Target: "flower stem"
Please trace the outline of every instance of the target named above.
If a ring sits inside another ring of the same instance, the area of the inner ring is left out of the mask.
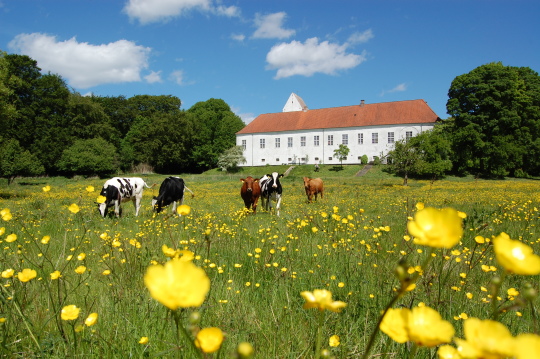
[[[192,350],[196,353],[198,358],[203,358],[202,355],[201,351],[196,347],[194,342],[190,336],[188,334],[185,328],[181,323],[180,312],[177,310],[172,311],[172,312],[175,323],[176,324],[177,336],[179,343],[181,340],[181,336],[183,336],[185,340],[189,343]]]
[[[324,324],[325,313],[324,309],[319,311],[318,320],[317,334],[316,341],[315,358],[318,359],[320,358],[322,341],[322,328]]]

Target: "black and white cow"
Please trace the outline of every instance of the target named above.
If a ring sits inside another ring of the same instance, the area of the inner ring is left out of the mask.
[[[272,207],[272,201],[276,201],[276,214],[279,216],[280,205],[282,196],[282,186],[279,179],[283,177],[283,174],[279,174],[276,172],[271,173],[273,174],[268,174],[262,177],[259,181],[261,189],[261,201],[262,207],[269,211]]]
[[[118,218],[121,214],[121,203],[132,200],[134,203],[136,214],[134,215],[138,216],[144,187],[150,188],[142,178],[134,177],[130,178],[114,177],[106,181],[100,193],[101,196],[105,197],[105,202],[97,204],[100,213],[104,218],[107,214],[108,208],[114,206],[114,212]]]
[[[183,203],[185,190],[189,191],[194,197],[193,192],[186,186],[183,179],[178,177],[167,177],[162,183],[159,190],[159,194],[156,198],[155,195],[152,200],[152,207],[157,213],[161,212],[162,208],[171,204],[173,204],[172,211],[173,215],[176,211],[177,203],[178,201],[181,206]]]

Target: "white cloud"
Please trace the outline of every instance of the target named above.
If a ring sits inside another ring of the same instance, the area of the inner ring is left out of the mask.
[[[175,70],[177,71],[173,71],[169,77],[169,79],[173,81],[177,84],[180,85],[184,85],[184,72],[181,70]]]
[[[364,43],[368,42],[370,39],[374,38],[374,35],[371,29],[368,29],[363,32],[357,32],[352,34],[349,38],[347,42],[351,44]]]
[[[161,78],[161,71],[156,71],[158,72],[152,71],[151,72],[151,73],[143,78],[149,83],[162,83],[163,81]]]
[[[380,96],[383,96],[388,93],[401,92],[406,91],[407,89],[407,87],[406,83],[403,83],[399,84],[390,90],[385,91],[384,89],[381,93]]]
[[[227,7],[222,5],[214,6],[211,0],[128,0],[123,10],[132,20],[137,20],[142,24],[164,21],[168,21],[172,18],[180,16],[189,11],[197,9],[201,11],[223,16],[231,17],[240,16],[240,9],[235,6],[231,6]]]
[[[57,41],[56,37],[39,33],[17,35],[8,45],[12,51],[27,55],[36,60],[42,70],[59,74],[73,87],[83,89],[103,84],[141,81],[140,71],[148,67],[148,57],[151,49],[126,40],[120,40],[109,44],[95,45],[77,42],[75,37],[65,41]]]
[[[231,34],[231,39],[241,42],[243,42],[244,41],[246,36],[242,34]]]
[[[231,105],[231,110],[238,116],[240,117],[245,124],[247,124],[254,120],[256,116],[252,113],[241,113],[239,108],[232,106]]]
[[[278,44],[272,47],[266,57],[267,63],[267,69],[277,69],[276,79],[284,78],[296,75],[311,76],[316,73],[321,73],[333,75],[339,71],[354,68],[366,60],[365,53],[359,54],[346,53],[347,48],[347,44],[341,45],[326,41],[319,43],[318,38],[310,38],[303,43],[296,41]]]
[[[284,12],[275,13],[266,15],[257,14],[254,21],[257,28],[252,37],[255,38],[264,38],[269,39],[273,38],[282,39],[288,38],[295,34],[295,30],[285,29],[282,27],[287,14]]]

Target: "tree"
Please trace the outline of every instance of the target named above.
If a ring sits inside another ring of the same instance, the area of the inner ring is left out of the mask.
[[[229,171],[237,169],[238,165],[241,164],[246,163],[246,160],[243,154],[243,146],[235,146],[225,151],[219,156],[217,165],[224,171]]]
[[[76,174],[83,175],[96,175],[101,176],[113,173],[118,170],[118,158],[116,147],[112,144],[99,137],[91,139],[82,139],[76,140],[72,146],[64,150],[58,164],[59,169],[68,174],[72,175]]]
[[[480,66],[468,73],[457,77],[453,80],[448,93],[447,111],[453,118],[453,126],[447,126],[455,156],[453,160],[456,171],[461,174],[471,173],[483,177],[501,177],[518,172],[536,175],[540,174],[540,75],[527,67],[516,67],[504,66],[499,62]]]
[[[343,168],[343,160],[346,160],[350,150],[348,146],[343,144],[340,144],[338,148],[334,150],[334,156],[337,157],[341,164],[341,168]]]
[[[44,168],[35,155],[31,154],[28,150],[24,150],[20,145],[18,140],[12,139],[7,139],[0,138],[0,177],[8,179],[8,185],[12,183],[17,176],[33,176],[42,174],[44,172]]]

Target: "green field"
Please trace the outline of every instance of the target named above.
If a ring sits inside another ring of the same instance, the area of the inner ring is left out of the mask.
[[[146,189],[140,216],[135,218],[132,203],[123,204],[123,218],[100,218],[95,203],[104,180],[96,178],[40,178],[18,179],[9,188],[6,181],[0,182],[0,209],[9,209],[12,219],[0,221],[2,288],[0,299],[0,353],[9,358],[54,357],[153,357],[190,358],[198,355],[189,341],[200,328],[219,327],[226,335],[220,351],[205,357],[233,358],[238,343],[249,342],[255,349],[255,358],[316,358],[317,337],[334,358],[361,358],[382,311],[399,290],[401,284],[394,274],[400,259],[411,276],[419,275],[415,289],[400,297],[393,307],[415,308],[421,303],[435,309],[455,327],[455,336],[463,339],[463,319],[470,316],[485,319],[495,317],[514,334],[538,332],[537,313],[540,306],[537,297],[531,304],[521,293],[538,289],[539,276],[508,275],[498,288],[491,283],[504,272],[497,262],[489,239],[503,232],[540,252],[540,182],[533,180],[486,181],[469,178],[450,178],[435,182],[409,180],[409,186],[402,186],[402,179],[386,175],[377,165],[363,177],[353,176],[362,166],[344,166],[343,170],[325,166],[316,174],[311,166],[296,166],[282,181],[284,190],[281,215],[264,212],[260,206],[256,216],[245,212],[240,195],[240,178],[250,175],[256,178],[273,171],[285,172],[288,166],[245,168],[238,174],[212,170],[200,175],[181,175],[196,197],[185,196],[192,213],[180,218],[168,212],[153,215],[150,203],[159,188]],[[204,269],[212,284],[204,302],[199,308],[178,309],[174,314],[150,295],[142,280],[149,266],[167,262],[162,246],[194,252],[194,264]],[[451,207],[466,214],[462,241],[452,249],[438,249],[417,245],[407,237],[407,223],[417,210],[417,203],[436,208]],[[340,313],[303,308],[305,301],[299,293],[323,288],[331,291],[334,299],[348,304]],[[379,331],[370,353],[372,358],[403,358],[409,355],[412,346],[395,342]],[[324,199],[308,205],[301,177],[321,177],[325,184]],[[76,320],[61,320],[60,312],[66,305],[75,305],[81,310]],[[38,276],[24,283],[16,275],[24,269],[34,269]],[[436,358],[436,348],[419,348],[416,358]],[[165,175],[141,175],[148,184],[161,183]],[[90,312],[99,314],[95,326],[83,325]],[[188,319],[193,312],[199,312],[201,320],[193,325]],[[339,335],[340,345],[329,347],[329,337]],[[80,210],[74,214],[67,207],[75,203]],[[54,271],[60,271],[60,278],[50,279]],[[483,244],[474,239],[478,236],[488,239]],[[187,331],[177,331],[175,320]],[[419,267],[430,257],[429,266]]]

